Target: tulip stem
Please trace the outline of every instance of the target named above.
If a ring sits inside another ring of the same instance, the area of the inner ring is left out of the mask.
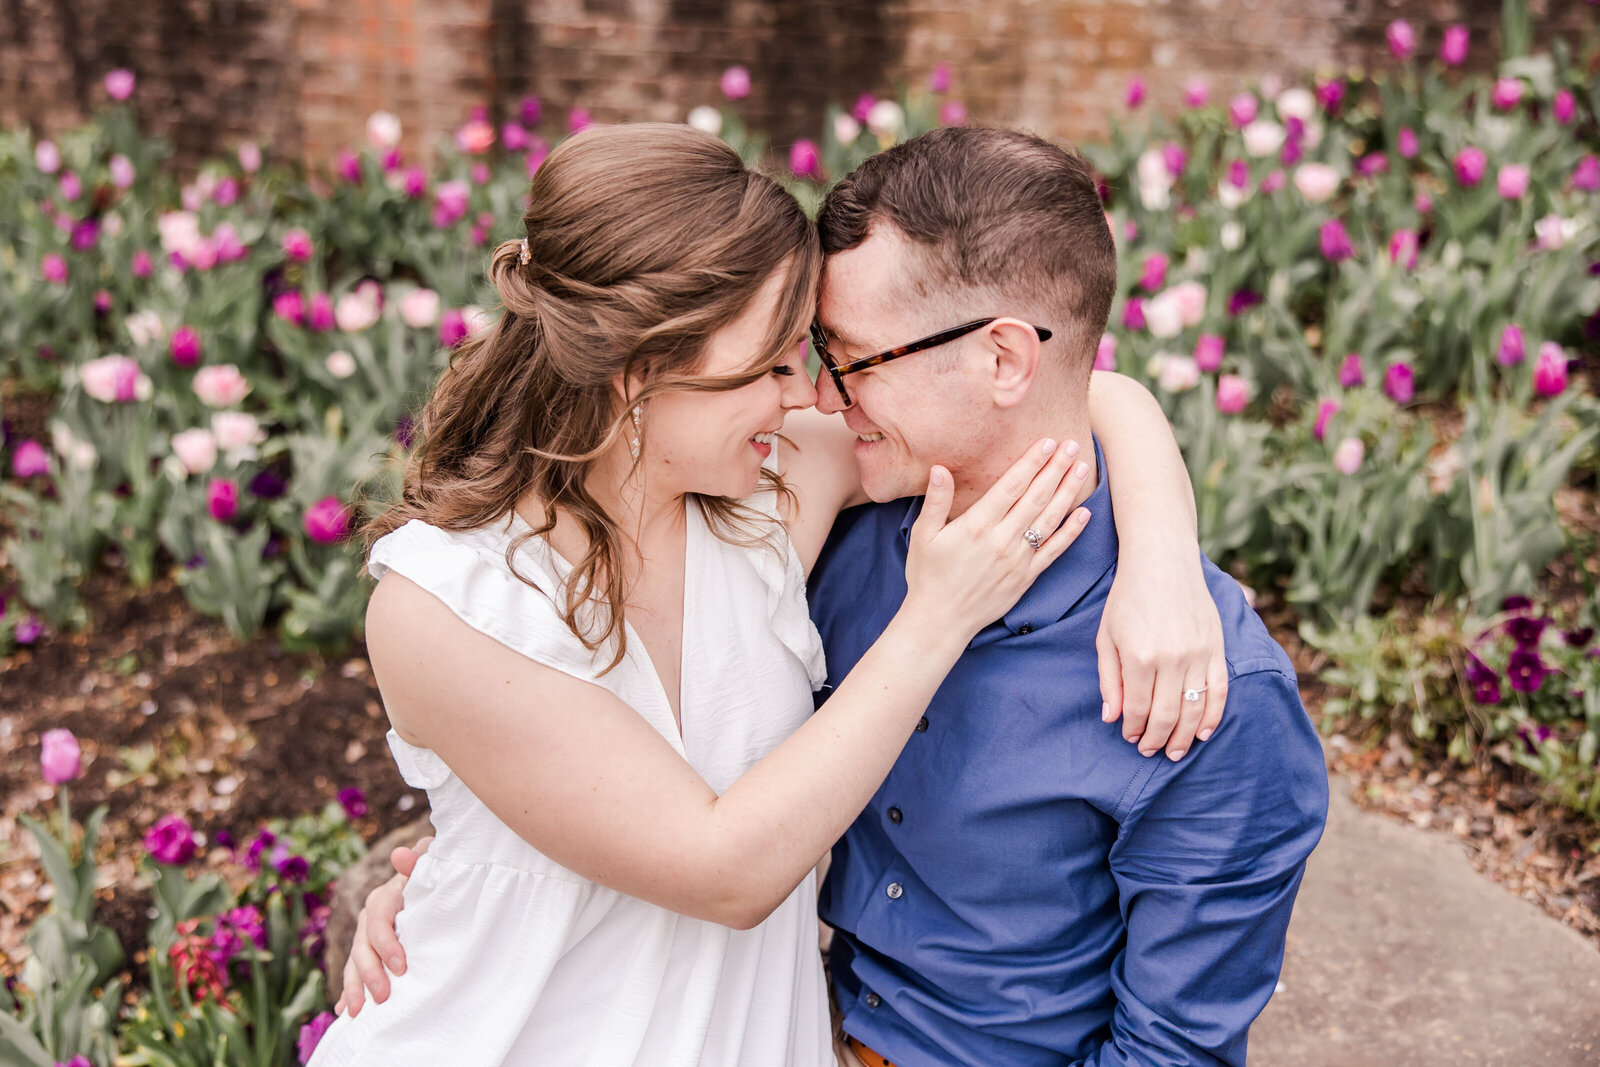
[[[61,821],[61,839],[70,854],[73,845],[72,826],[70,812],[70,799],[68,786],[63,783],[59,788],[59,810]]]

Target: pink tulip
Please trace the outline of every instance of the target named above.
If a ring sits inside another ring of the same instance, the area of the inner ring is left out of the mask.
[[[227,453],[246,453],[252,446],[265,440],[265,434],[256,418],[248,413],[236,411],[218,411],[211,416],[211,428],[217,448]]]
[[[72,228],[70,242],[73,248],[78,251],[89,251],[94,249],[98,243],[99,231],[99,224],[95,219],[89,218],[76,223]]]
[[[1399,130],[1397,137],[1397,150],[1402,158],[1411,159],[1415,157],[1419,151],[1418,137],[1413,129],[1409,127],[1404,127]]]
[[[197,364],[202,357],[202,345],[198,331],[191,326],[183,325],[174,331],[169,341],[169,352],[174,363],[179,366],[188,367]]]
[[[1334,399],[1324,399],[1318,402],[1312,433],[1315,439],[1320,442],[1325,439],[1327,429],[1332,418],[1341,408],[1339,401]]]
[[[336,168],[339,175],[347,182],[353,184],[359,184],[363,177],[360,157],[356,153],[347,150],[339,152],[337,159]]]
[[[440,183],[435,190],[435,207],[432,221],[434,226],[441,229],[450,226],[465,216],[469,210],[471,189],[468,183],[457,180]]]
[[[1147,95],[1146,84],[1142,78],[1135,76],[1128,81],[1126,91],[1126,106],[1131,109],[1137,109],[1145,100]]]
[[[334,496],[326,496],[308,507],[303,520],[303,528],[309,539],[320,544],[336,544],[348,535],[350,518],[348,509]]]
[[[252,142],[244,142],[239,146],[237,153],[241,170],[247,174],[254,174],[259,172],[264,161],[260,147]]]
[[[149,378],[143,374],[137,362],[126,355],[112,354],[84,363],[79,371],[84,392],[94,399],[106,403],[127,403],[140,399],[147,399],[153,387]]]
[[[1267,174],[1262,180],[1260,189],[1263,194],[1271,194],[1286,188],[1288,178],[1283,170],[1275,169]]]
[[[486,152],[493,146],[495,138],[494,127],[483,119],[473,119],[458,129],[455,134],[455,144],[459,151],[472,155],[480,155]]]
[[[231,363],[202,367],[196,372],[193,384],[194,391],[201,401],[208,406],[216,408],[227,408],[239,403],[251,391],[251,387],[237,367]]]
[[[1352,437],[1341,440],[1336,447],[1333,458],[1333,464],[1336,470],[1347,476],[1355,474],[1361,466],[1364,459],[1364,445],[1361,439]]]
[[[1223,414],[1239,414],[1244,410],[1248,401],[1250,392],[1249,386],[1245,379],[1236,375],[1221,375],[1218,380],[1216,389],[1215,402],[1216,409]]]
[[[334,313],[336,324],[341,331],[352,334],[361,332],[376,324],[380,316],[380,309],[373,299],[359,292],[350,292],[341,297],[335,307]]]
[[[50,470],[49,452],[38,442],[27,438],[19,443],[12,457],[11,467],[15,477],[22,479],[48,474]]]
[[[230,479],[218,478],[210,481],[207,487],[207,509],[212,518],[220,523],[227,523],[237,515],[239,502],[239,487],[237,482]]]
[[[1544,342],[1539,348],[1534,367],[1534,387],[1537,394],[1542,397],[1553,397],[1563,392],[1568,384],[1568,359],[1563,349],[1554,342]]]
[[[439,320],[440,299],[438,293],[430,289],[418,288],[405,294],[399,301],[399,313],[402,321],[409,327],[416,329],[427,328]]]
[[[1583,157],[1575,169],[1570,181],[1571,186],[1574,190],[1591,191],[1600,190],[1600,158],[1592,153]]]
[[[1454,170],[1458,181],[1463,187],[1474,187],[1483,179],[1487,165],[1487,156],[1483,150],[1474,146],[1468,146],[1458,152],[1453,161]]]
[[[1407,270],[1415,269],[1418,259],[1418,248],[1419,236],[1416,231],[1409,229],[1399,229],[1391,237],[1388,250],[1391,263],[1402,266]]]
[[[1331,262],[1336,263],[1352,258],[1355,253],[1348,232],[1340,219],[1334,218],[1325,221],[1320,230],[1319,241],[1322,255]]]
[[[789,155],[789,170],[798,177],[820,178],[822,173],[819,149],[815,142],[807,139],[796,140],[791,147]]]
[[[1165,286],[1165,282],[1170,263],[1169,259],[1165,254],[1158,252],[1152,252],[1144,260],[1143,269],[1139,283],[1141,287],[1151,292],[1157,292]]]
[[[1200,108],[1205,106],[1209,103],[1210,95],[1210,85],[1203,77],[1196,77],[1189,80],[1184,86],[1184,101],[1186,106],[1190,108]]]
[[[1164,144],[1162,150],[1162,157],[1168,172],[1173,178],[1181,177],[1187,164],[1188,156],[1181,144],[1170,141]]]
[[[299,262],[308,262],[313,256],[313,244],[309,235],[304,229],[296,227],[291,229],[284,234],[281,240],[281,248],[286,257],[292,261]]]
[[[748,69],[742,66],[731,66],[724,71],[719,81],[719,86],[725,98],[731,101],[742,99],[749,95],[751,88],[751,77]]]
[[[968,109],[963,102],[956,100],[949,100],[942,105],[939,114],[940,125],[946,127],[952,127],[965,125],[968,118]]]
[[[276,317],[298,327],[304,325],[305,319],[305,306],[303,294],[297,290],[292,290],[276,296],[273,301],[273,310]]]
[[[1433,205],[1432,197],[1426,191],[1419,191],[1414,198],[1414,207],[1418,214],[1426,216],[1431,212]]]
[[[1206,287],[1198,281],[1190,280],[1173,286],[1170,293],[1178,311],[1180,320],[1185,327],[1198,326],[1204,316],[1207,297]]]
[[[1200,370],[1209,373],[1219,370],[1223,363],[1225,352],[1225,339],[1219,335],[1201,334],[1198,338],[1194,352],[1194,358]]]
[[[501,144],[507,152],[523,152],[531,145],[531,139],[529,132],[522,126],[515,122],[506,122],[501,129]]]
[[[526,175],[531,181],[550,152],[549,144],[542,138],[535,138],[533,145],[525,157]]]
[[[60,169],[62,161],[59,149],[52,141],[42,140],[36,146],[34,152],[35,165],[43,174],[54,174]]]
[[[1340,385],[1348,389],[1358,387],[1364,384],[1364,372],[1360,354],[1351,352],[1341,364],[1338,374],[1338,380]]]
[[[1497,180],[1497,189],[1500,197],[1509,200],[1520,200],[1527,193],[1530,182],[1530,173],[1528,167],[1518,164],[1507,164],[1500,169]]]
[[[486,185],[491,180],[492,172],[488,164],[481,161],[473,164],[470,171],[470,176],[473,184],[480,185]]]
[[[1362,156],[1357,162],[1355,168],[1357,174],[1366,177],[1387,173],[1390,168],[1388,156],[1380,152],[1373,152]]]
[[[1461,65],[1467,58],[1470,42],[1470,32],[1467,26],[1459,24],[1445,28],[1441,44],[1440,57],[1445,66],[1454,67]]]
[[[1118,343],[1116,337],[1106,332],[1098,343],[1094,365],[1095,370],[1114,371],[1116,367],[1116,355]]]
[[[1162,390],[1173,393],[1183,392],[1195,388],[1199,383],[1201,377],[1199,369],[1194,360],[1186,356],[1169,354],[1157,357],[1157,383]]]
[[[1576,116],[1576,98],[1570,89],[1561,89],[1555,95],[1552,105],[1552,114],[1560,125],[1569,125]]]
[[[128,190],[135,182],[135,169],[130,159],[126,155],[119,153],[112,156],[108,164],[108,169],[111,182],[117,189]]]
[[[1411,402],[1415,396],[1414,372],[1408,363],[1401,362],[1391,365],[1385,372],[1384,391],[1395,403],[1403,405]]]
[[[199,474],[210,470],[217,462],[218,448],[215,437],[209,430],[196,427],[172,435],[171,444],[173,454],[188,474]]]
[[[567,124],[569,133],[574,134],[581,132],[594,123],[589,111],[585,108],[575,107],[569,111]]]
[[[1506,367],[1514,366],[1522,363],[1525,358],[1525,344],[1523,332],[1519,326],[1511,324],[1503,328],[1496,355],[1497,362]]]
[[[61,176],[58,183],[59,190],[63,198],[68,201],[76,201],[82,194],[82,181],[74,171],[66,171]]]
[[[1520,103],[1524,89],[1520,79],[1513,77],[1503,77],[1496,80],[1489,99],[1492,107],[1503,111],[1513,109]]]
[[[1259,104],[1255,94],[1248,92],[1241,92],[1230,98],[1228,108],[1230,121],[1235,128],[1242,128],[1247,126],[1256,119],[1259,109]]]
[[[137,278],[148,278],[153,272],[153,262],[150,255],[147,251],[141,249],[134,252],[130,261],[130,271]]]
[[[104,77],[104,86],[108,95],[117,102],[123,102],[130,98],[136,88],[136,78],[132,71],[120,68],[111,71]]]
[[[935,93],[943,93],[948,91],[952,83],[951,69],[949,63],[939,63],[932,71],[929,78],[929,90]]]
[[[1415,33],[1409,22],[1402,19],[1393,21],[1387,28],[1386,35],[1390,51],[1395,58],[1402,60],[1409,59],[1416,49]]]
[[[1238,189],[1242,190],[1248,187],[1250,175],[1249,166],[1244,160],[1233,160],[1229,166],[1226,179],[1228,183]]]
[[[72,731],[62,728],[46,730],[41,736],[41,774],[45,781],[53,785],[63,785],[79,777],[82,772],[80,746]]]

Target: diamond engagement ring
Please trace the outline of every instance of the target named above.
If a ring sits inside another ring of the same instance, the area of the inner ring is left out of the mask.
[[[1036,552],[1042,549],[1043,542],[1043,537],[1039,532],[1033,529],[1024,530],[1023,538],[1028,545]]]
[[[1203,686],[1196,688],[1188,688],[1183,691],[1183,700],[1186,702],[1196,702],[1200,700],[1202,695],[1206,692],[1208,686]]]

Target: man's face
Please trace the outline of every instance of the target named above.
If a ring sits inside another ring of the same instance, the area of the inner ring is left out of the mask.
[[[983,410],[981,386],[968,360],[949,365],[949,356],[963,341],[956,341],[949,347],[916,353],[844,377],[853,405],[846,409],[826,368],[819,373],[817,409],[824,412],[842,412],[846,425],[857,434],[855,453],[866,495],[880,502],[924,493],[931,465],[941,463],[958,476],[964,460],[980,442],[974,440],[975,422]],[[818,319],[830,338],[829,349],[840,364],[881,352],[958,323],[929,324],[928,309],[917,305],[913,273],[923,267],[908,239],[892,227],[878,224],[858,246],[826,258],[819,297]]]

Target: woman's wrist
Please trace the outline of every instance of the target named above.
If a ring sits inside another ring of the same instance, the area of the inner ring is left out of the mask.
[[[948,612],[928,609],[907,599],[885,629],[884,636],[900,644],[929,669],[948,670],[965,650],[982,625],[964,624],[952,618]]]

